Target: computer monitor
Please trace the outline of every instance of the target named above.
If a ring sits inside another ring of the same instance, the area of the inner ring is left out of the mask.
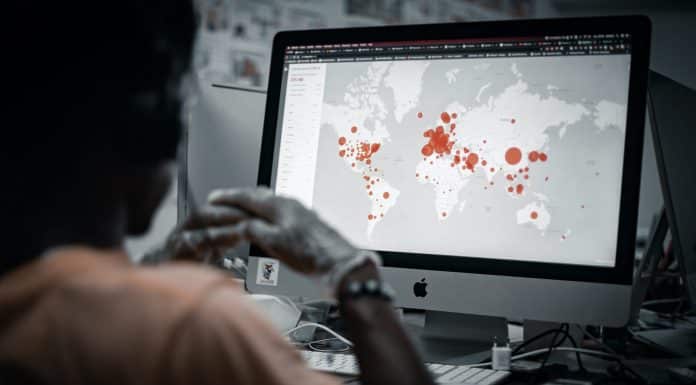
[[[299,199],[359,247],[379,251],[384,261],[383,276],[397,290],[396,306],[434,311],[520,319],[614,326],[626,324],[629,314],[643,136],[651,22],[645,17],[610,17],[600,18],[515,21],[281,32],[274,39],[258,184],[271,186],[277,193]],[[246,284],[249,291],[288,295],[317,296],[313,283],[254,249]]]
[[[696,202],[693,198],[696,194],[696,179],[685,175],[693,175],[693,166],[696,161],[696,154],[692,148],[696,140],[696,132],[688,118],[696,102],[696,91],[652,70],[650,74],[649,100],[651,124],[656,157],[661,181],[667,221],[675,254],[677,256],[691,309],[696,309]]]

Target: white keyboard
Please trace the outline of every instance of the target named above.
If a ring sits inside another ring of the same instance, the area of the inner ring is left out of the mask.
[[[426,367],[431,371],[435,380],[438,384],[493,385],[497,384],[501,382],[511,374],[507,371],[499,371],[487,369],[473,368],[465,366],[426,363]],[[359,369],[355,356],[351,354],[329,353],[310,351],[301,351],[303,357],[310,367],[315,370],[333,373],[343,375],[359,375]]]

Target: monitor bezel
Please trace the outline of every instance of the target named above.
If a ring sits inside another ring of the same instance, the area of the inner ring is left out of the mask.
[[[292,31],[280,32],[274,37],[261,148],[258,182],[259,186],[271,186],[275,154],[285,50],[287,46],[326,44],[392,42],[480,38],[611,33],[630,33],[632,41],[630,74],[622,184],[615,267],[607,267],[504,260],[481,257],[470,257],[379,251],[387,267],[537,278],[571,281],[595,282],[631,285],[633,270],[645,118],[646,98],[650,45],[651,23],[646,16],[617,16],[611,17],[522,20],[487,22],[432,24]],[[251,246],[250,257],[268,257],[261,249]]]

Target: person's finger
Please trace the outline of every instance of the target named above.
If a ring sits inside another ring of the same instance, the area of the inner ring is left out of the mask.
[[[186,253],[189,254],[206,254],[206,252],[215,251],[236,246],[245,239],[245,234],[246,224],[239,223],[235,225],[220,227],[213,227],[202,229],[182,231],[181,236],[181,240]]]
[[[307,265],[306,261],[294,257],[288,250],[291,250],[293,245],[285,244],[293,241],[285,236],[283,230],[277,226],[260,219],[253,219],[245,222],[246,226],[245,233],[247,240],[260,248],[270,256],[278,259],[282,261],[298,272],[307,273],[311,273],[315,270],[313,266]]]
[[[245,233],[246,225],[243,223],[239,223],[235,225],[222,227],[213,227],[207,229],[207,241],[210,246],[217,249],[226,248],[230,248],[236,246],[245,239]]]
[[[181,229],[188,230],[201,229],[214,226],[224,226],[236,224],[243,220],[248,218],[248,214],[238,208],[223,206],[203,205],[187,219]]]
[[[270,248],[275,249],[279,246],[278,243],[281,231],[278,227],[263,220],[259,219],[252,219],[245,222],[245,235],[247,240],[263,248]]]
[[[270,202],[274,195],[273,192],[266,188],[257,188],[253,189],[248,188],[244,189],[223,189],[215,190],[208,195],[208,202],[213,205],[219,205],[229,207],[235,207],[262,218],[268,219],[272,219],[275,210],[273,206]]]

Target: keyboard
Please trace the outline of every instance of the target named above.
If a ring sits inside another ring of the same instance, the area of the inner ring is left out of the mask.
[[[426,363],[426,367],[430,370],[437,384],[492,385],[499,384],[510,375],[510,371],[503,371],[475,368],[464,366],[430,363]],[[308,351],[301,351],[302,356],[310,368],[319,371],[328,372],[341,375],[359,375],[359,367],[355,356],[351,354],[331,353]]]

